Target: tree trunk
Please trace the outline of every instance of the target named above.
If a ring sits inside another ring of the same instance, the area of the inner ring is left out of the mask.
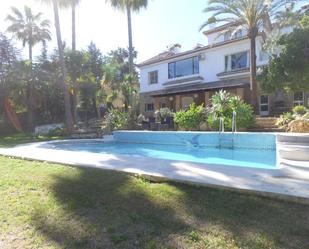
[[[33,102],[34,102],[33,90],[33,86],[32,67],[32,63],[33,59],[32,50],[32,45],[30,41],[29,43],[29,52],[30,70],[30,79],[28,79],[27,86],[27,123],[28,129],[31,133],[33,131],[34,125],[34,106]]]
[[[77,82],[76,76],[73,71],[72,80],[72,82],[74,89],[72,96],[72,104],[73,118],[75,123],[77,123],[79,120],[77,109],[77,102],[78,104],[77,95],[77,85],[76,80]],[[72,51],[75,52],[76,50],[76,6],[73,2],[71,7],[72,9]]]
[[[127,7],[127,13],[128,25],[128,29],[129,47],[129,74],[132,75],[133,75],[133,49],[132,32],[132,28],[131,11],[129,4]],[[131,81],[131,76],[130,79],[130,84],[132,80]]]
[[[95,94],[92,98],[92,107],[95,117],[98,118],[98,111],[96,98]]]
[[[64,95],[65,115],[67,131],[70,133],[73,131],[73,122],[71,110],[70,95],[68,90],[68,86],[66,81],[67,77],[66,65],[65,64],[64,57],[62,40],[61,35],[60,24],[58,7],[57,0],[52,0],[54,10],[55,24],[57,39],[58,48],[60,65],[61,69],[61,82],[63,87]]]
[[[257,93],[258,95],[257,88],[257,82],[256,78],[257,74],[256,61],[256,36],[254,35],[252,35],[248,38],[250,38],[250,81],[251,99],[251,105],[253,106],[254,110],[255,113],[258,114],[258,110]]]
[[[72,50],[75,51],[76,51],[76,7],[74,3],[72,3]]]

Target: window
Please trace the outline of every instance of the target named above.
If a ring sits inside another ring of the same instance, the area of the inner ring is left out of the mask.
[[[239,30],[232,34],[232,32],[230,31],[225,32],[224,35],[224,41],[228,41],[234,39],[238,39],[242,37],[243,37],[243,33],[242,30]]]
[[[294,95],[294,106],[303,105],[304,105],[304,93],[300,91],[299,92],[295,92]]]
[[[259,61],[265,61],[269,59],[269,55],[264,51],[261,49],[259,53]]]
[[[158,83],[158,71],[151,71],[153,72],[149,72],[148,75],[148,80],[149,84],[154,84]]]
[[[168,75],[169,79],[171,79],[186,76],[196,74],[200,73],[199,72],[199,60],[197,56],[192,58],[170,63],[168,65]]]
[[[165,104],[164,102],[160,104],[161,108],[163,108],[167,107],[166,102]]]
[[[242,37],[243,37],[243,35],[242,30],[237,30],[239,31],[235,32],[232,38],[233,39],[238,39]]]
[[[261,95],[260,98],[260,114],[261,116],[265,116],[269,115],[269,96],[267,95]]]
[[[228,31],[224,33],[224,41],[229,41],[231,38],[231,32]]]
[[[153,112],[154,110],[154,104],[152,103],[146,103],[145,106],[145,112]]]
[[[225,56],[225,71],[231,71],[240,69],[249,67],[248,52],[246,51],[247,52],[243,52],[230,55]]]
[[[187,110],[190,106],[193,102],[194,104],[194,98],[191,96],[183,96],[181,99],[181,106],[183,110]]]

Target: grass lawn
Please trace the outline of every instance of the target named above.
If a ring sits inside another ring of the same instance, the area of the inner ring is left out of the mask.
[[[41,142],[50,140],[54,140],[63,138],[64,137],[56,136],[48,136],[43,135],[33,136],[25,134],[17,134],[13,135],[4,137],[0,137],[0,148],[12,147],[19,144],[35,142]]]
[[[263,197],[252,196],[231,191],[191,186],[172,182],[160,183],[150,182],[142,178],[120,173],[90,169],[75,168],[60,165],[35,162],[0,157],[0,248],[79,248],[83,249],[102,248],[134,249],[139,248],[151,249],[158,248],[202,248],[225,249],[230,248],[267,249],[309,249],[309,206],[281,201]],[[0,145],[6,143],[0,139]]]

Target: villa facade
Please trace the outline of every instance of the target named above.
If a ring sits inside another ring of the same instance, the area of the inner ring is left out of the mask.
[[[147,116],[152,116],[154,111],[163,107],[168,107],[175,111],[186,108],[192,103],[208,105],[213,94],[222,89],[238,96],[246,102],[250,103],[251,94],[250,87],[250,42],[245,31],[241,30],[232,35],[228,30],[228,24],[203,32],[208,41],[208,46],[198,45],[190,51],[181,52],[181,45],[176,44],[169,50],[139,64],[140,72],[141,111]],[[299,104],[308,106],[308,102],[309,94],[302,92],[298,92],[287,94],[281,92],[277,92],[270,95],[259,93],[258,108],[260,116],[271,116],[280,114]],[[258,36],[256,45],[257,65],[258,69],[267,64],[269,59],[262,49],[262,37]]]

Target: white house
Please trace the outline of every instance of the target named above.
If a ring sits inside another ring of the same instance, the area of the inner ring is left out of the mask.
[[[203,32],[208,41],[208,46],[198,45],[190,51],[181,52],[181,45],[176,44],[168,51],[162,53],[139,64],[140,72],[140,87],[142,103],[142,110],[144,114],[152,115],[155,110],[166,106],[176,111],[186,108],[192,103],[208,105],[211,97],[217,90],[224,89],[240,97],[245,101],[250,103],[250,72],[249,68],[250,58],[250,42],[244,29],[232,35],[227,31],[229,24],[218,27]],[[259,100],[259,106],[260,114],[266,116],[276,114],[290,108],[293,103],[298,104],[305,104],[305,100],[306,94],[299,92],[287,97],[284,93],[277,93],[270,96],[261,93]],[[262,51],[262,38],[260,35],[257,39],[256,51],[257,59],[257,68],[265,65],[268,61],[268,56]],[[291,99],[287,104],[286,98]]]

